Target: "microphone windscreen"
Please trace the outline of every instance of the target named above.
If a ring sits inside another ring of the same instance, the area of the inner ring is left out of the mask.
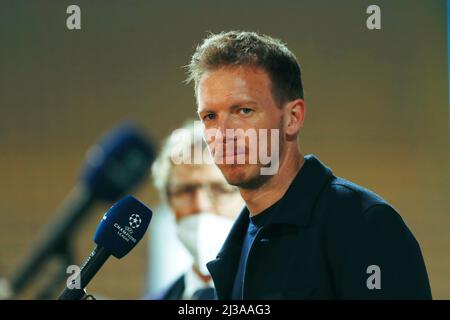
[[[115,201],[131,190],[135,186],[139,184],[144,178],[148,176],[150,168],[155,156],[155,150],[150,140],[137,126],[130,122],[125,122],[106,133],[100,140],[100,141],[89,149],[81,176],[81,182],[92,194],[96,199],[108,201]]]
[[[126,255],[143,237],[148,227],[152,216],[152,212],[148,207],[132,196],[128,195],[119,201],[110,208],[103,217],[98,226],[94,236],[94,242],[99,246],[105,248],[107,252],[119,259]]]

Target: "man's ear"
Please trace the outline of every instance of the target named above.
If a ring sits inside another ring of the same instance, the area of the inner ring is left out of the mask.
[[[300,129],[303,125],[305,117],[306,112],[306,108],[305,103],[303,99],[297,99],[287,103],[285,106],[285,133],[290,137],[296,137]]]

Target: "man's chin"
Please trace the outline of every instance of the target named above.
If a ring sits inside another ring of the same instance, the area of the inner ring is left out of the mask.
[[[239,184],[246,180],[246,168],[244,168],[244,165],[238,165],[235,164],[231,165],[220,165],[219,167],[228,183],[235,186],[239,186]]]
[[[252,166],[246,165],[234,164],[232,165],[220,165],[219,167],[228,183],[234,186],[245,189],[254,189],[259,187],[266,181],[268,176],[263,176],[260,174],[260,170],[259,166],[251,165]]]

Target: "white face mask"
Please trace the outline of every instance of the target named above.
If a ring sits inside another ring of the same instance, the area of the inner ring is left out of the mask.
[[[206,267],[206,263],[215,259],[225,240],[234,222],[229,218],[205,212],[203,213],[194,214],[179,220],[176,227],[177,235],[180,240],[190,253],[194,259],[194,263],[202,274],[208,275],[209,273]]]

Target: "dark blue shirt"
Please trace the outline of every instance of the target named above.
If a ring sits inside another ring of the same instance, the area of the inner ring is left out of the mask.
[[[254,240],[258,232],[266,223],[273,210],[274,205],[259,214],[253,217],[249,216],[249,222],[247,230],[242,246],[239,264],[237,270],[234,282],[232,294],[232,300],[243,300],[243,287],[245,276],[245,271],[249,254]]]

